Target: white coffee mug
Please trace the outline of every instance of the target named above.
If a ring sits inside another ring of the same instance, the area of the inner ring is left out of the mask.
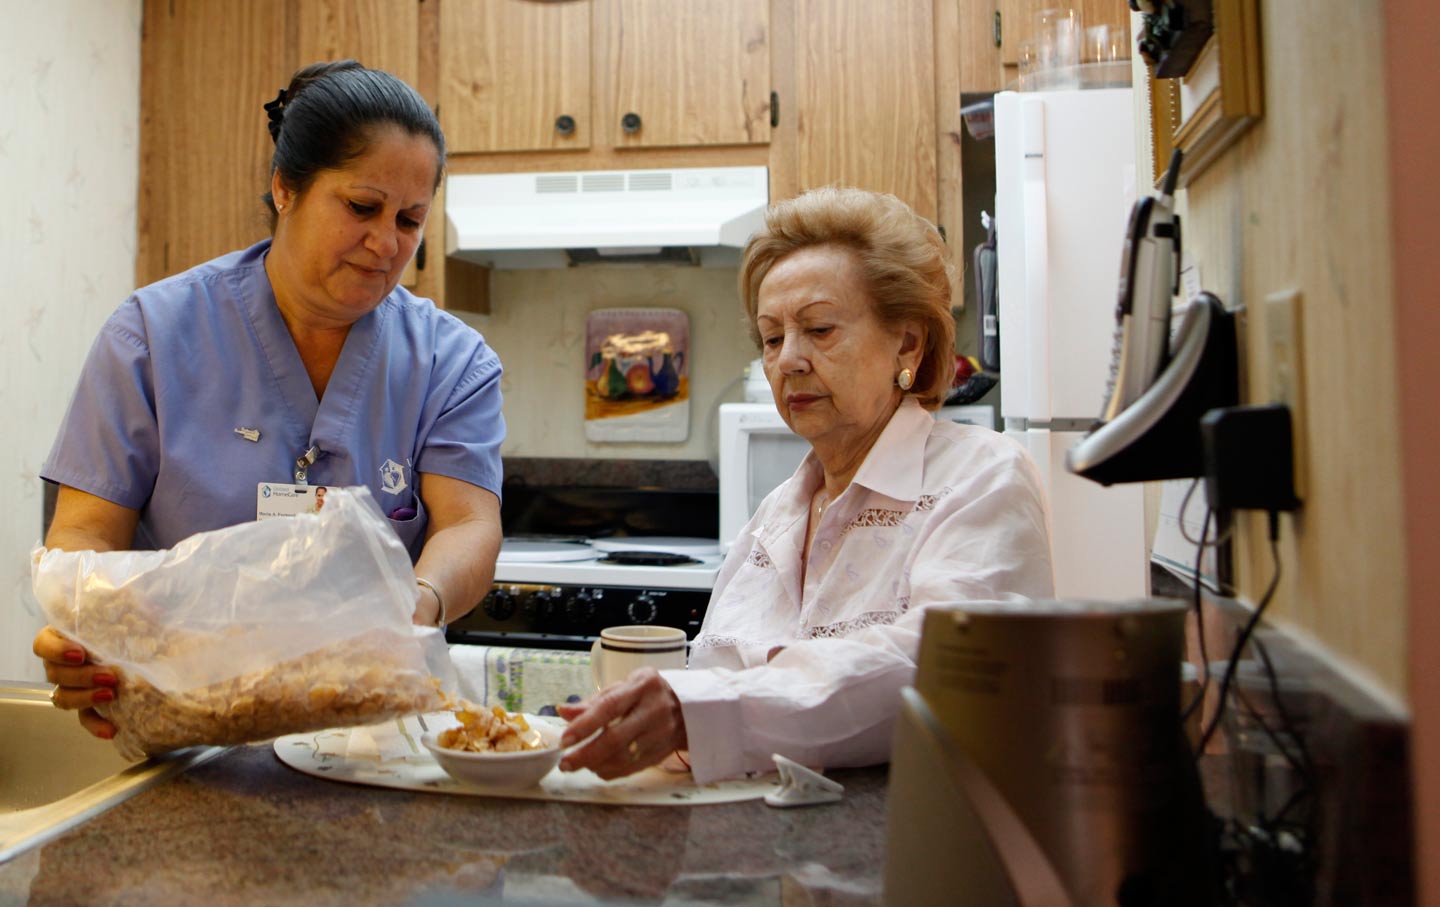
[[[600,689],[624,679],[637,668],[648,666],[660,670],[686,668],[686,633],[681,629],[661,626],[637,625],[605,628],[591,648],[591,666],[596,688]]]

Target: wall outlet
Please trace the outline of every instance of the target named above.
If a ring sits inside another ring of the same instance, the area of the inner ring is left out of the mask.
[[[1292,289],[1267,295],[1264,302],[1268,402],[1285,404],[1290,410],[1294,443],[1294,469],[1296,494],[1303,500],[1306,495],[1308,436],[1305,403],[1302,306],[1300,290]]]

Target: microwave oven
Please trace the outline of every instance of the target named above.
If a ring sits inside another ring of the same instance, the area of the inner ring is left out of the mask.
[[[747,524],[764,498],[793,474],[810,449],[809,442],[790,431],[773,402],[723,403],[719,409],[719,538],[722,551],[728,552],[742,528]],[[943,406],[935,412],[935,417],[995,429],[994,407],[989,405]]]

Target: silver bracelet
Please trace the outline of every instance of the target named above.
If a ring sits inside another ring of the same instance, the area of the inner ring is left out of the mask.
[[[416,576],[416,582],[418,585],[428,589],[435,595],[439,607],[436,625],[443,633],[447,626],[445,605],[442,597],[438,589],[430,581]]]

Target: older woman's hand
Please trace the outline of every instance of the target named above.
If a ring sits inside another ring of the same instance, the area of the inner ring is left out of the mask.
[[[598,736],[562,759],[561,770],[572,771],[587,768],[606,780],[624,776],[660,762],[673,752],[688,745],[681,704],[671,688],[654,668],[644,667],[635,670],[623,681],[611,685],[583,703],[558,706],[559,714],[570,722],[562,738],[562,746],[571,747],[601,730]]]
[[[32,651],[44,661],[47,680],[57,686],[51,698],[54,705],[59,708],[79,711],[79,720],[82,726],[93,735],[105,739],[112,739],[116,732],[115,726],[96,712],[94,705],[115,701],[118,679],[111,669],[88,662],[88,654],[81,646],[66,639],[48,625],[37,634],[32,645]]]

